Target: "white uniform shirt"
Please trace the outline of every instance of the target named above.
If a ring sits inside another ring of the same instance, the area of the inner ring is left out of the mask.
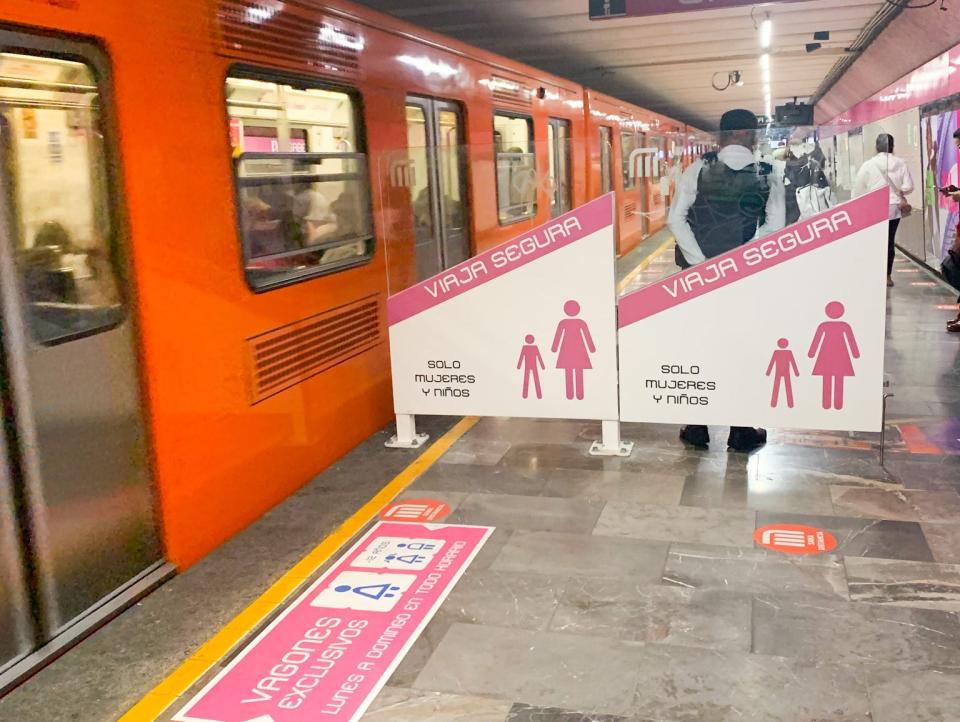
[[[889,219],[901,218],[901,213],[899,207],[901,199],[893,187],[897,188],[905,195],[911,193],[914,189],[914,182],[905,161],[897,156],[887,153],[879,153],[872,158],[863,163],[857,174],[854,184],[853,192],[854,198],[882,187],[887,187],[889,191]],[[891,179],[889,184],[887,178]]]
[[[703,160],[699,160],[690,165],[680,178],[675,199],[671,207],[668,218],[668,224],[687,263],[695,265],[706,260],[687,218],[687,214],[696,200],[699,176],[704,164]],[[784,186],[782,176],[776,169],[770,175],[770,193],[766,208],[766,223],[758,229],[756,237],[761,237],[784,227],[786,214]],[[753,151],[741,145],[727,145],[718,152],[718,160],[734,170],[740,170],[756,161]]]

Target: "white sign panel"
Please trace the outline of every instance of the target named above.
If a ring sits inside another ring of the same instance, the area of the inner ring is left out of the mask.
[[[399,414],[431,414],[593,419],[617,419],[615,284],[613,194],[608,194],[388,298],[388,311],[395,412]]]
[[[619,303],[620,397],[622,421],[880,431],[886,307],[885,269],[888,205],[885,187],[624,296]]]

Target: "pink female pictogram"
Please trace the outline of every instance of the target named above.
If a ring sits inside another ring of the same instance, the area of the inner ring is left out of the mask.
[[[856,376],[851,360],[861,357],[851,326],[847,323],[839,320],[845,312],[843,304],[838,301],[832,301],[825,306],[826,315],[832,320],[823,322],[818,326],[808,353],[809,358],[817,358],[812,374],[822,376],[822,408],[827,409],[832,408],[838,410],[843,409],[843,389],[845,376]]]
[[[793,352],[788,349],[789,341],[785,338],[780,338],[777,343],[778,349],[773,352],[770,362],[766,371],[766,377],[774,373],[774,382],[771,400],[771,408],[777,408],[779,401],[781,383],[784,389],[788,408],[794,408],[794,400],[792,386],[792,376],[799,376],[799,372]]]
[[[562,319],[558,324],[552,346],[551,351],[558,354],[556,368],[565,370],[566,398],[580,400],[584,399],[584,384],[583,371],[592,368],[589,354],[597,352],[586,321],[575,317],[580,313],[580,304],[574,300],[568,300],[564,305],[564,311],[568,318]]]
[[[546,369],[538,347],[534,342],[536,337],[529,333],[525,337],[525,344],[522,348],[516,369],[523,369],[523,383],[522,398],[526,399],[529,395],[529,383],[532,377],[537,399],[542,399],[542,393],[539,375],[539,369]]]

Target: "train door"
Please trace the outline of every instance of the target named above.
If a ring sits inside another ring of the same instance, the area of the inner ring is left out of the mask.
[[[417,273],[419,281],[471,257],[465,165],[463,115],[460,106],[455,102],[409,95],[406,105],[408,151],[413,171],[411,182]]]
[[[571,210],[571,184],[570,141],[571,125],[570,121],[550,117],[548,127],[549,173],[552,187],[551,204],[551,217],[555,217]]]
[[[64,40],[46,40],[0,31],[0,378],[4,438],[0,458],[0,562],[4,567],[2,613],[8,616],[28,598],[31,610],[27,646],[33,648],[65,632],[58,644],[126,600],[137,584],[148,584],[163,567],[155,525],[132,325],[120,273],[116,185],[109,166],[102,111],[107,90],[107,65],[93,46]],[[24,649],[4,636],[0,671]]]
[[[607,126],[600,126],[598,130],[599,134],[600,152],[601,193],[606,194],[614,189],[613,172],[613,160],[612,129]]]

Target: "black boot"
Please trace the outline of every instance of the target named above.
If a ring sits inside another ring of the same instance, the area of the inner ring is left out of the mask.
[[[731,427],[728,439],[728,449],[746,453],[754,450],[765,444],[767,439],[767,434],[766,430],[761,428],[741,427]]]
[[[710,441],[708,427],[704,425],[687,425],[680,431],[680,439],[686,443],[698,449],[706,449]]]

